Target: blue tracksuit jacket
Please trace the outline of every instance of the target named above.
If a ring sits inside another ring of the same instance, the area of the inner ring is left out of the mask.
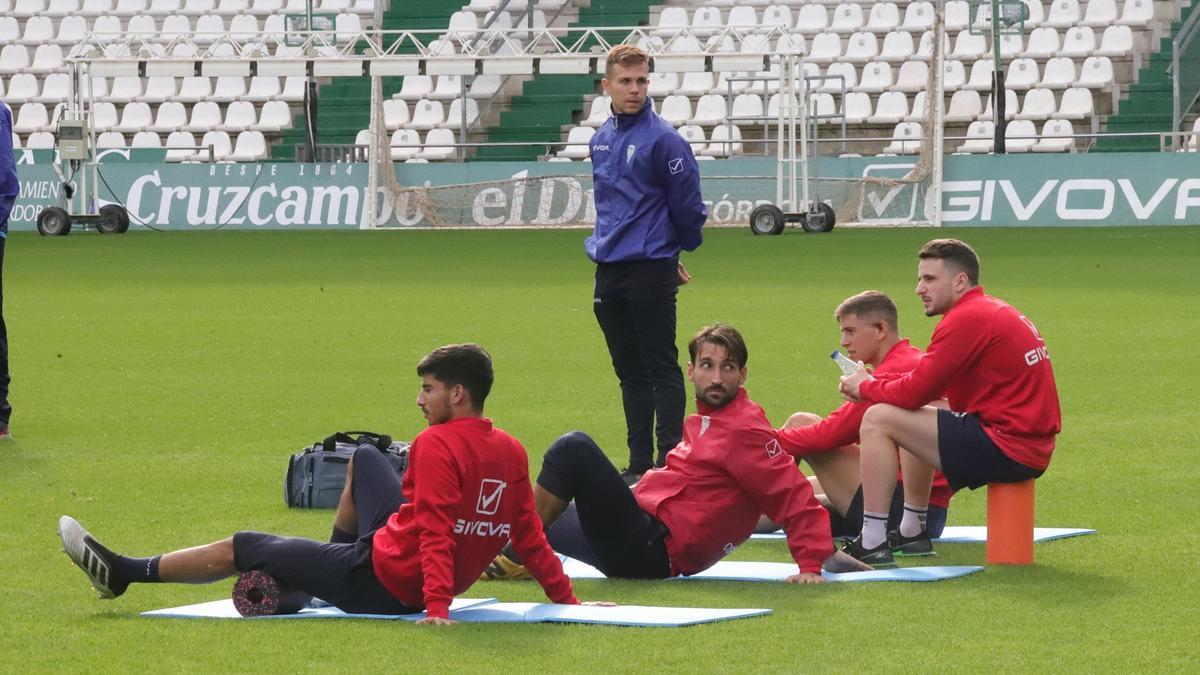
[[[599,129],[590,142],[597,216],[594,233],[584,241],[587,254],[594,262],[615,262],[677,258],[681,250],[693,251],[703,242],[701,228],[707,218],[707,209],[701,200],[698,165],[688,143],[651,109],[651,102],[648,98],[639,113],[614,115]]]

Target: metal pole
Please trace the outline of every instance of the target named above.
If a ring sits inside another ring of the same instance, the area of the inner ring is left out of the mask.
[[[934,99],[935,111],[933,153],[933,166],[932,185],[925,199],[932,200],[932,206],[929,210],[931,223],[935,227],[941,227],[941,208],[942,180],[944,164],[944,75],[945,53],[943,37],[945,33],[944,18],[944,0],[938,0],[935,10],[936,14],[935,35],[934,64],[936,69],[934,73]]]
[[[1006,95],[1004,80],[1004,74],[1000,59],[999,0],[991,0],[991,33],[993,44],[994,59],[993,96],[993,112],[995,120],[994,131],[994,154],[1004,154],[1006,150],[1005,136],[1006,114]]]

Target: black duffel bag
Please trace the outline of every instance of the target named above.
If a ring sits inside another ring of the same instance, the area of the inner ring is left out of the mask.
[[[291,456],[288,465],[285,479],[284,494],[286,504],[293,508],[337,508],[345,483],[348,464],[352,455],[359,447],[364,445],[372,447],[383,453],[401,477],[407,467],[408,443],[392,440],[391,436],[362,431],[337,432]]]

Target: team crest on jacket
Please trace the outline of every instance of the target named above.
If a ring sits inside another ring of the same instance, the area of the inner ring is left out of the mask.
[[[627,163],[631,162],[633,156],[636,150],[636,145],[631,144],[627,146],[626,159]]]
[[[774,458],[782,452],[781,444],[776,439],[772,439],[765,445],[765,449],[769,458]]]
[[[701,416],[701,424],[698,436],[703,436],[705,432],[706,432],[710,425],[710,416]]]
[[[481,483],[476,509],[477,513],[484,515],[495,515],[498,510],[501,496],[506,486],[506,482],[495,479],[483,479]]]

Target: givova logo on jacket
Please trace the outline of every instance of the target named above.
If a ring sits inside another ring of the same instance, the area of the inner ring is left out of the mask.
[[[508,484],[504,481],[493,479],[482,479],[476,504],[476,512],[481,515],[495,515],[498,511],[503,492]],[[460,518],[455,521],[454,534],[466,534],[480,536],[494,536],[508,538],[511,534],[510,523],[497,523],[486,520],[479,520],[467,521]]]
[[[495,479],[482,479],[476,507],[477,513],[484,515],[495,515],[498,510],[502,494],[506,486],[506,482]]]

